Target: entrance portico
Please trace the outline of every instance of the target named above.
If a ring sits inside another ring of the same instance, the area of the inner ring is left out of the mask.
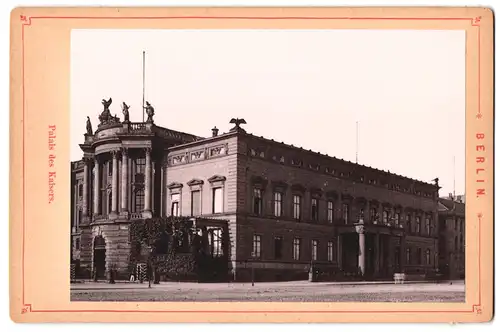
[[[339,261],[341,270],[348,275],[355,275],[363,277],[365,279],[391,279],[394,273],[402,272],[403,267],[404,237],[404,233],[402,229],[387,225],[365,224],[362,220],[354,225],[342,227],[339,231]]]

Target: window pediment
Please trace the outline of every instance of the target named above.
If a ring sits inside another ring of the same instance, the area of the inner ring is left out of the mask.
[[[215,175],[211,177],[207,180],[211,183],[218,182],[222,182],[226,181],[226,177],[224,176],[219,175]]]
[[[289,186],[288,185],[286,182],[282,181],[272,181],[272,184],[274,188],[278,188],[285,189]]]
[[[336,199],[338,198],[338,193],[336,191],[332,190],[326,192],[326,196],[329,198]]]
[[[266,184],[267,186],[268,180],[260,176],[253,176],[252,179],[251,178],[253,184],[258,184],[265,188]]]
[[[190,186],[203,185],[204,183],[204,181],[200,179],[193,179],[188,182],[187,183],[188,186]]]
[[[299,184],[295,184],[291,186],[292,191],[305,192],[306,190],[306,189],[303,185]]]
[[[173,182],[168,185],[167,186],[168,189],[179,189],[183,187],[183,184],[178,182]]]
[[[320,188],[313,187],[311,188],[310,189],[311,194],[315,197],[321,197],[323,194],[323,190]]]
[[[341,194],[341,196],[342,200],[346,200],[349,201],[354,199],[354,198],[351,194],[347,193],[345,193]]]

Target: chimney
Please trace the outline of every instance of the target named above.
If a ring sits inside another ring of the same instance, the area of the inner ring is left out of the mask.
[[[218,131],[220,130],[216,127],[212,128],[212,137],[214,137],[218,136]]]

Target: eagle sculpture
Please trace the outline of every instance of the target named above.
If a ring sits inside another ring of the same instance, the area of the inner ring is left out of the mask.
[[[102,103],[104,107],[104,111],[108,111],[109,110],[109,106],[110,106],[112,102],[112,98],[110,96],[109,100],[106,101],[105,99],[102,99]]]
[[[246,124],[246,121],[243,119],[236,118],[232,118],[229,123],[234,124],[235,124],[235,128],[240,128],[241,123],[242,124]]]

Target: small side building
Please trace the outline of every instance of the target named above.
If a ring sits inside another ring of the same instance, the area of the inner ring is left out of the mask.
[[[439,269],[441,274],[447,279],[465,279],[465,204],[463,196],[454,196],[450,193],[449,197],[439,199],[438,213],[439,217]]]

